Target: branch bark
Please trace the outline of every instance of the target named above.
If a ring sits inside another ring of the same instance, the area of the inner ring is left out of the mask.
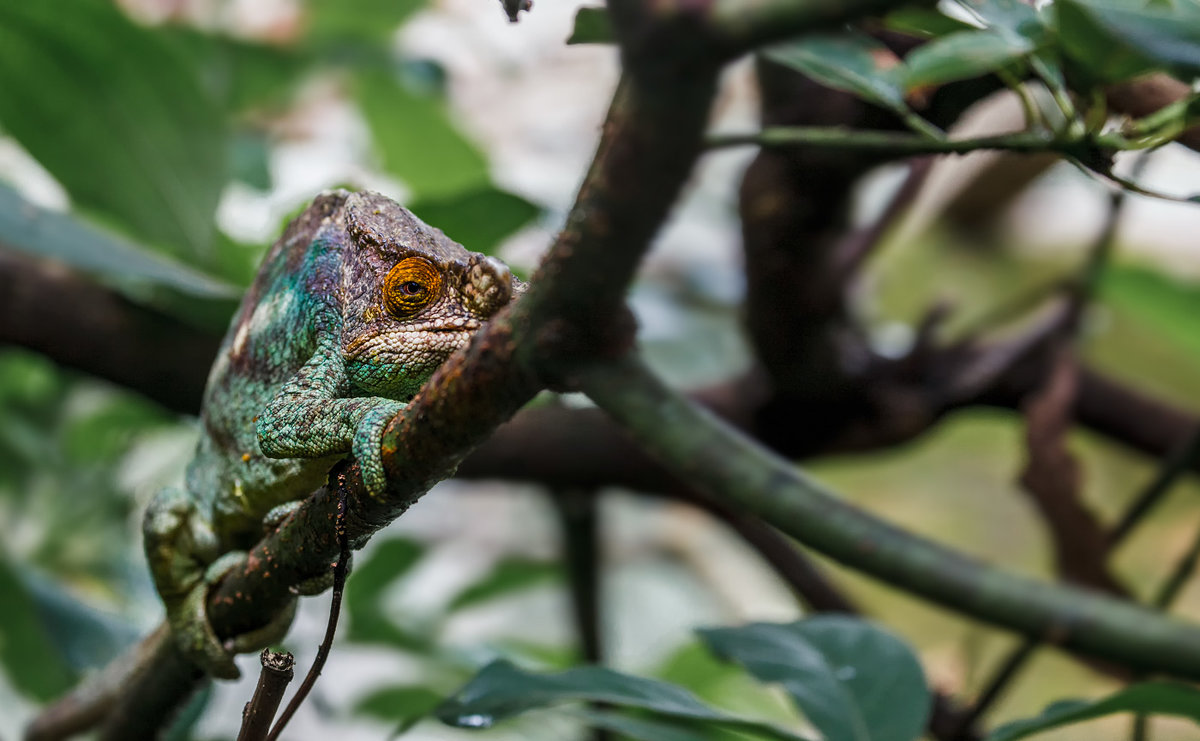
[[[644,447],[680,476],[695,483],[706,495],[734,504],[762,518],[807,545],[851,567],[958,612],[1085,655],[1117,662],[1134,669],[1160,672],[1190,679],[1200,678],[1200,627],[1099,593],[1066,586],[1055,586],[1005,572],[866,515],[778,458],[663,386],[637,359],[628,358],[595,367],[584,377],[584,390]]]

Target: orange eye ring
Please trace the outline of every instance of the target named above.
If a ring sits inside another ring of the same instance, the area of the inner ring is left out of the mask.
[[[384,284],[384,303],[387,310],[393,317],[401,319],[413,316],[438,299],[441,294],[443,280],[440,272],[426,259],[419,257],[409,257],[396,264],[387,274]]]

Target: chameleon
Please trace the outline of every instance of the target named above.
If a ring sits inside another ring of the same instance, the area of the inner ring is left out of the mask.
[[[237,678],[233,654],[270,644],[284,635],[293,615],[287,610],[262,630],[224,644],[215,636],[203,607],[210,587],[244,558],[246,550],[324,482],[333,465],[350,453],[359,461],[367,494],[378,497],[387,491],[380,444],[383,429],[451,353],[467,344],[472,334],[525,287],[501,261],[464,248],[390,199],[376,193],[337,191],[323,193],[287,227],[268,253],[235,314],[207,380],[200,415],[200,437],[181,486],[161,490],[150,503],[143,522],[145,551],[155,585],[165,607],[172,636],[183,655],[215,678]],[[300,587],[300,593],[317,593],[330,585],[333,574]]]

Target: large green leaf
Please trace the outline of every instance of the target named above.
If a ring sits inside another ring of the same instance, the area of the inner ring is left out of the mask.
[[[122,286],[140,285],[165,287],[196,298],[233,302],[240,296],[242,290],[164,256],[141,249],[126,239],[84,223],[73,217],[33,206],[14,190],[0,183],[0,240],[7,246],[27,253],[60,261],[74,268]]]
[[[1105,303],[1142,325],[1146,331],[1161,337],[1185,352],[1200,363],[1200,332],[1196,332],[1196,320],[1200,315],[1200,285],[1179,280],[1149,268],[1131,265],[1116,265],[1106,270],[1100,286],[1100,296]]]
[[[575,16],[572,33],[566,42],[568,45],[598,43],[613,43],[615,38],[610,17],[606,8],[599,6],[585,6],[579,8]]]
[[[1165,682],[1148,682],[1130,686],[1099,700],[1065,700],[1050,705],[1037,717],[1015,721],[999,727],[988,736],[986,741],[1015,741],[1047,730],[1104,716],[1120,713],[1134,713],[1167,715],[1190,719],[1200,725],[1200,690],[1190,686]]]
[[[149,242],[185,255],[206,255],[214,235],[213,215],[227,172],[227,140],[221,108],[201,83],[187,53],[169,43],[166,36],[133,24],[108,0],[45,1],[0,3],[0,122],[68,191],[77,205],[95,211]]]
[[[537,674],[524,671],[501,659],[486,666],[466,685],[437,709],[437,717],[447,724],[470,728],[486,728],[500,721],[530,710],[544,708],[568,702],[594,702],[649,711],[662,716],[705,721],[777,739],[799,741],[805,737],[765,723],[728,714],[706,705],[688,691],[668,683],[624,674],[600,667],[582,667],[554,674]]]
[[[1024,40],[1034,45],[1038,45],[1047,38],[1047,29],[1033,4],[1020,0],[957,0],[957,4],[991,29],[1012,40]]]
[[[740,664],[761,681],[780,683],[812,724],[820,730],[827,741],[912,741],[923,733],[930,706],[930,697],[921,667],[909,647],[891,634],[870,623],[852,617],[828,615],[788,624],[755,623],[740,627],[703,630],[699,634],[715,654]]]
[[[920,37],[939,37],[958,31],[969,30],[975,27],[960,20],[946,15],[932,8],[918,7],[904,7],[891,12],[884,19],[887,28]]]
[[[403,180],[414,192],[419,200],[448,198],[488,186],[489,180],[487,163],[481,152],[458,132],[447,115],[443,101],[439,95],[411,88],[399,77],[386,70],[373,67],[361,70],[356,79],[357,98],[385,168]]]
[[[403,22],[426,4],[426,0],[306,0],[308,33],[313,38],[334,38],[352,40],[384,40]]]
[[[345,592],[345,605],[350,620],[345,636],[347,641],[380,644],[411,650],[422,651],[430,647],[430,637],[402,628],[382,612],[381,599],[386,589],[409,572],[425,555],[425,547],[416,541],[394,538],[375,544],[365,562],[354,565]]]
[[[911,52],[905,59],[907,73],[904,82],[908,90],[926,86],[932,86],[954,81],[974,78],[997,70],[1015,62],[1034,50],[1033,43],[1020,37],[1006,36],[991,31],[976,30],[956,32],[930,41]]]
[[[475,606],[500,597],[562,578],[562,566],[556,563],[518,558],[512,558],[501,561],[477,582],[466,587],[452,599],[449,606],[449,610],[458,610]]]
[[[637,741],[712,741],[712,735],[694,727],[687,721],[676,721],[670,722],[635,718],[615,712],[584,711],[579,714],[593,727],[607,730],[619,734],[622,738],[633,739]]]
[[[1200,74],[1200,4],[1190,1],[1178,2],[1166,7],[1138,5],[1117,0],[1059,0],[1054,4],[1062,47],[1093,77],[1106,81],[1126,79],[1154,68],[1163,68],[1187,80]]]
[[[10,681],[19,691],[39,700],[47,700],[60,694],[71,686],[75,677],[44,623],[33,599],[16,573],[12,564],[0,557],[0,594],[4,594],[4,605],[0,612],[0,664],[4,667]]]
[[[449,236],[474,251],[492,253],[501,241],[529,223],[538,216],[540,209],[534,204],[520,197],[489,185],[481,188],[443,199],[416,202],[409,208],[423,220],[440,228]]]
[[[904,98],[903,67],[886,47],[869,37],[855,33],[839,34],[815,34],[768,48],[763,54],[770,60],[792,68],[828,87],[854,93],[876,104],[895,110],[908,110]]]
[[[397,723],[393,733],[393,737],[404,733],[430,714],[441,702],[443,695],[430,687],[411,685],[402,685],[377,689],[359,701],[354,712]]]

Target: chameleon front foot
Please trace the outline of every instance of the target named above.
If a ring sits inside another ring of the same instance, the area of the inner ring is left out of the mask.
[[[236,654],[254,651],[281,640],[287,633],[295,614],[295,601],[290,602],[287,608],[273,617],[266,626],[222,642],[215,633],[207,616],[207,601],[210,588],[219,582],[232,569],[240,565],[246,557],[245,552],[231,552],[223,555],[209,566],[202,580],[191,589],[177,609],[169,611],[168,618],[174,638],[184,656],[211,676],[222,679],[239,679],[240,673],[233,660]]]

